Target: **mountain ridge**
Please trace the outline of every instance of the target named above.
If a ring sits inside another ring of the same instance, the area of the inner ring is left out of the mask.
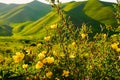
[[[60,21],[61,20],[54,10],[52,10],[49,4],[45,4],[38,1],[34,1],[26,4],[16,5],[16,7],[11,10],[9,10],[7,11],[9,12],[3,15],[0,14],[0,21],[4,21],[5,19],[6,24],[12,27],[12,32],[10,32],[14,35],[12,36],[17,35],[17,36],[20,35],[26,36],[31,35],[36,36],[40,35],[44,35],[43,33],[45,32],[45,28],[51,25]],[[95,27],[96,27],[95,30],[97,30],[97,25],[98,26],[102,24],[103,25],[108,24],[112,25],[116,24],[114,19],[113,18],[113,10],[112,5],[115,3],[101,2],[103,1],[90,0],[90,1],[70,2],[69,2],[62,4],[62,8],[64,12],[64,16],[67,18],[69,16],[72,18],[69,20],[73,21],[71,22],[79,26],[83,23],[85,23],[89,26],[91,25]],[[11,15],[7,17],[8,13],[9,15]],[[94,4],[95,4],[96,2],[96,5],[91,5]],[[106,13],[104,12],[107,11]],[[18,13],[17,11],[18,9]],[[3,17],[4,19],[2,19]],[[14,14],[11,14],[12,13]],[[112,14],[109,14],[110,13]],[[20,16],[21,15],[23,16]]]
[[[32,21],[36,20],[41,17],[45,15],[44,14],[48,13],[50,10],[50,5],[45,4],[37,1],[35,1],[25,4],[18,5],[17,7],[13,7],[13,9],[7,12],[2,15],[0,15],[0,18],[3,18],[1,19],[9,22],[15,22],[13,23],[19,22],[17,23],[21,22],[28,21],[26,20]],[[42,9],[39,9],[40,8]],[[38,14],[35,14],[36,13]]]

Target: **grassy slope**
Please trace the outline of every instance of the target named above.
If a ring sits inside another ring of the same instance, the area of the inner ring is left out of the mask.
[[[10,26],[4,25],[0,25],[0,36],[11,36],[12,34],[12,28]]]
[[[115,20],[113,18],[114,14],[113,16],[113,7],[112,9],[113,5],[114,4],[104,2],[100,2],[97,0],[89,0],[86,4],[84,8],[84,10],[85,14],[89,16],[91,18],[104,24],[109,24],[114,25],[115,21],[114,23]]]
[[[8,21],[3,20],[2,15],[4,15],[10,11],[14,8],[20,5],[16,4],[8,4],[10,5],[6,4],[0,3],[0,24],[8,24]]]
[[[0,3],[0,15],[1,15],[9,11],[18,6],[20,5],[16,4],[6,4]]]
[[[10,25],[15,26],[13,29],[12,33],[13,31],[13,35],[14,34],[21,32],[25,27],[26,26],[31,23],[33,23],[31,21],[27,21],[25,22],[17,24],[19,23],[14,24],[16,23]]]
[[[15,34],[20,32],[20,31],[24,29],[25,26],[34,21],[42,17],[46,14],[51,10],[51,7],[47,4],[42,3],[37,1],[33,1],[33,2],[26,4],[17,5],[15,4],[9,4],[11,5],[3,4],[1,2],[0,7],[0,25],[5,25],[12,26],[10,27],[14,30],[11,30],[11,33]],[[6,29],[0,29],[3,30],[3,32],[0,32],[0,35],[9,35],[8,34]],[[4,32],[4,34],[2,33]]]
[[[41,17],[42,17],[47,13],[50,11],[50,6],[46,4],[36,1],[33,1],[33,2],[26,4],[18,5],[20,6],[16,7],[9,11],[1,15],[1,19],[6,21],[15,23],[18,22],[18,23],[21,22],[28,21],[32,21],[36,20]]]
[[[55,14],[57,13],[51,12],[44,17],[40,19],[25,27],[20,33],[23,35],[32,35],[33,36],[42,38],[45,34],[46,30],[47,26],[48,28],[49,26],[50,25],[59,21],[60,21],[60,18],[57,17],[59,16]]]

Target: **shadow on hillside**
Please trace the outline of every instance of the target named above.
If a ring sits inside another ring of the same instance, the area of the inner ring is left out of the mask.
[[[0,36],[9,36],[13,35],[12,32],[12,28],[10,26],[6,25],[0,25]]]
[[[72,20],[73,24],[76,24],[76,26],[80,26],[84,23],[88,26],[92,26],[93,31],[96,32],[100,32],[100,25],[105,25],[91,18],[84,13],[83,9],[86,3],[87,2],[83,2],[83,3],[79,5],[73,9],[67,12],[64,13],[69,14],[67,15],[71,17],[71,22]]]

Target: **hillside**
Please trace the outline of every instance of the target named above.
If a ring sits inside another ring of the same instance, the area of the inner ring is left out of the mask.
[[[96,0],[89,0],[86,4],[84,8],[84,10],[85,14],[95,20],[100,22],[104,24],[113,24],[114,26],[115,20],[112,18],[114,17],[113,13],[114,15],[113,10],[113,4],[105,2],[100,2]]]
[[[0,15],[0,20],[3,21],[3,19],[6,23],[6,21],[10,23],[12,22],[13,23],[18,23],[28,21],[33,21],[37,20],[37,19],[42,17],[47,13],[50,11],[50,6],[46,4],[36,1],[33,1],[33,2],[26,4],[22,4],[18,6],[11,8],[13,9],[6,12],[3,12],[5,13]]]
[[[26,4],[18,5],[11,10],[9,10],[6,14],[0,15],[0,20],[2,21],[4,20],[9,23],[8,25],[12,27],[12,32],[14,36],[27,36],[31,35],[35,37],[41,37],[46,34],[45,33],[46,27],[48,27],[50,25],[60,21],[61,20],[59,16],[58,16],[54,10],[50,11],[51,9],[50,5],[42,3],[37,1],[33,1],[33,2]],[[74,2],[76,1],[65,3],[63,4],[62,8],[64,12],[64,16],[67,18],[68,16],[72,17],[70,18],[72,22],[73,23],[78,26],[79,26],[83,23],[85,23],[90,26],[91,25],[92,25],[94,30],[99,31],[99,25],[104,25],[106,24],[115,25],[116,23],[113,17],[114,17],[113,12],[113,3],[103,2],[96,0],[88,0],[90,1],[80,2]],[[1,32],[0,34],[2,34]]]
[[[87,23],[85,24],[94,26],[94,28],[96,31],[100,31],[99,30],[100,23],[102,25],[108,24],[113,25],[115,24],[115,20],[113,18],[113,7],[112,9],[113,4],[112,3],[100,2],[95,0],[91,0],[93,1],[82,2],[72,2],[64,4],[64,7],[63,8],[65,16],[69,16],[71,17],[71,21],[75,24],[77,25],[81,25],[83,23]],[[52,11],[42,18],[41,18],[38,20],[34,22],[29,25],[26,26],[20,33],[23,35],[34,35],[34,33],[36,37],[36,33],[39,35],[43,35],[43,32],[45,32],[45,26],[49,26],[49,25],[54,23],[60,21],[60,19],[57,14],[53,11]],[[91,5],[94,4],[95,4],[96,3],[96,5]],[[93,2],[95,1],[97,2]],[[98,9],[99,8],[101,9]]]
[[[6,13],[16,7],[20,5],[16,4],[6,4],[0,3],[0,15],[2,15]]]
[[[12,28],[10,26],[6,25],[0,25],[0,36],[11,36],[12,34]]]

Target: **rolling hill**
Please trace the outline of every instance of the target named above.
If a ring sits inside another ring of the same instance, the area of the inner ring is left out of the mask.
[[[0,15],[2,15],[8,11],[11,10],[16,7],[20,5],[16,4],[6,4],[0,3]]]
[[[12,34],[12,28],[10,26],[6,25],[0,25],[0,34],[1,32],[0,36],[11,36]]]
[[[6,21],[10,23],[18,23],[28,21],[34,21],[42,17],[50,11],[51,9],[49,5],[36,1],[34,1],[27,4],[25,4],[17,5],[17,6],[12,8],[11,10],[4,12],[4,15],[3,12],[0,16],[0,20],[2,21],[5,21],[6,23]],[[8,4],[7,6],[9,6]],[[5,9],[6,11],[6,8]]]
[[[50,5],[42,3],[37,1],[33,1],[33,2],[27,4],[15,5],[13,5],[17,7],[13,7],[12,10],[10,9],[5,12],[7,13],[1,14],[0,15],[0,20],[2,24],[7,24],[5,25],[11,26],[12,32],[13,36],[32,36],[30,35],[37,37],[41,37],[46,33],[44,33],[46,29],[45,28],[52,24],[56,23],[57,22],[61,21],[61,19],[56,13],[53,9],[52,11]],[[64,12],[64,16],[67,18],[69,15],[71,18],[71,22],[78,26],[79,26],[83,23],[86,23],[88,25],[92,25],[94,29],[94,30],[99,31],[99,26],[100,24],[103,25],[107,24],[114,25],[116,24],[116,22],[114,19],[113,10],[113,3],[103,2],[96,0],[87,0],[89,1],[79,2],[75,2],[75,1],[62,4],[62,8]],[[7,23],[2,23],[2,21],[6,22]],[[4,34],[2,33],[0,32],[0,34]]]

